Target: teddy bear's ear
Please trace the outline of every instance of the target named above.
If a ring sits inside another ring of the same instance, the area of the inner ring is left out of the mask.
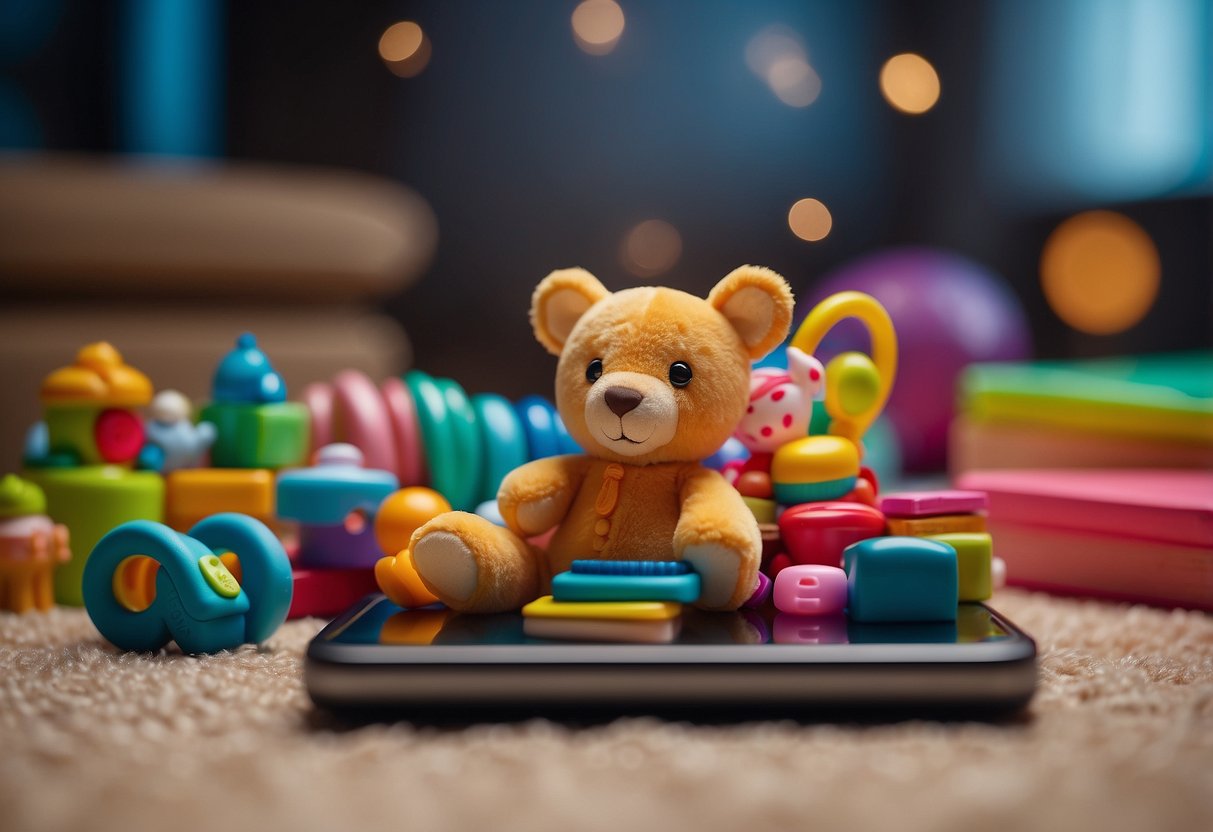
[[[555,270],[542,280],[533,293],[531,309],[531,322],[537,340],[552,354],[559,356],[569,335],[577,321],[592,305],[610,294],[593,275],[581,268]]]
[[[743,266],[728,274],[713,288],[708,297],[708,303],[722,313],[740,336],[751,358],[756,360],[766,355],[788,335],[793,309],[793,296],[785,280],[772,270],[754,266]]]

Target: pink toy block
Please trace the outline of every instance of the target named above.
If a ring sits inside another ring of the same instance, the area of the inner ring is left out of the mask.
[[[802,564],[788,567],[780,571],[775,580],[773,595],[775,607],[780,611],[797,615],[814,615],[821,616],[841,613],[847,605],[848,590],[846,573],[838,567],[815,564]]]
[[[983,491],[955,490],[939,490],[937,491],[911,492],[888,494],[881,499],[881,510],[888,517],[904,518],[973,513],[986,510],[988,503],[987,493]]]
[[[774,617],[773,640],[776,644],[810,645],[815,644],[844,644],[848,642],[847,618],[841,613],[825,616],[809,616],[780,612]]]

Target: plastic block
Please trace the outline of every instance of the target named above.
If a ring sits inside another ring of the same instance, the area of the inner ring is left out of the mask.
[[[848,598],[847,574],[838,567],[813,564],[791,566],[780,571],[776,578],[773,593],[774,604],[779,611],[799,615],[817,615],[824,616],[840,614],[846,609]]]
[[[846,547],[862,540],[883,535],[885,531],[885,518],[879,510],[861,503],[831,501],[795,506],[784,511],[779,517],[779,527],[790,561],[802,564],[819,564],[837,567],[842,564],[842,554]]]
[[[552,596],[557,601],[673,601],[685,603],[692,603],[699,599],[701,584],[698,574],[691,572],[673,575],[619,575],[564,572],[555,576],[552,581]]]
[[[832,644],[846,644],[848,640],[848,623],[844,614],[837,614],[826,616],[809,616],[780,612],[774,617],[773,641],[778,644],[805,645]]]
[[[343,523],[351,512],[363,511],[371,521],[383,500],[400,488],[397,477],[389,471],[362,467],[362,454],[350,444],[338,443],[320,449],[317,453],[317,465],[283,472],[278,476],[276,490],[278,516],[313,525],[335,525]]]
[[[853,620],[863,622],[954,621],[958,599],[958,572],[956,549],[939,541],[913,537],[878,537],[856,543],[844,550],[844,565],[848,578],[848,613]]]
[[[929,539],[936,540],[951,546],[956,550],[958,565],[958,596],[960,601],[982,601],[991,597],[993,588],[992,573],[992,554],[993,548],[991,535],[984,532],[959,532],[936,535],[932,535]]]
[[[184,469],[172,472],[166,478],[166,513],[168,525],[179,531],[185,531],[204,518],[218,513],[235,512],[251,516],[265,523],[271,523],[274,517],[274,502],[275,486],[273,472],[265,469]]]
[[[211,450],[211,463],[213,467],[234,468],[266,468],[275,469],[304,463],[309,449],[309,411],[305,405],[291,401],[271,404],[210,404],[202,410],[201,419],[216,425],[216,438]]]
[[[946,490],[914,492],[887,494],[881,500],[881,508],[887,517],[922,517],[955,514],[964,514],[985,511],[988,505],[987,493],[980,491]]]
[[[913,518],[887,518],[888,531],[890,535],[907,536],[926,536],[962,532],[985,532],[987,528],[986,516],[982,514],[954,514]]]
[[[760,571],[758,577],[756,586],[750,597],[742,604],[742,608],[752,610],[762,608],[769,600],[771,596],[773,585],[773,581],[765,573]]]
[[[677,617],[681,611],[681,604],[672,602],[646,601],[625,602],[621,601],[599,602],[557,602],[550,595],[541,597],[523,607],[522,611],[523,617],[631,620],[665,620]]]
[[[526,636],[533,638],[564,640],[653,644],[670,643],[676,638],[680,628],[680,618],[657,620],[602,620],[575,618],[548,618],[526,617],[524,621],[523,629]]]
[[[783,445],[774,454],[771,467],[771,476],[775,498],[780,504],[791,505],[816,501],[835,500],[851,491],[859,475],[859,457],[857,447],[849,440],[836,436],[809,436]]]
[[[293,572],[293,596],[287,618],[294,619],[310,616],[330,618],[344,611],[362,598],[378,590],[373,571],[366,569],[317,569],[295,568]]]
[[[220,514],[204,520],[184,535],[158,523],[138,520],[122,524],[104,536],[90,554],[83,573],[83,593],[87,612],[103,636],[121,649],[140,651],[157,650],[173,639],[185,653],[210,653],[248,643],[260,643],[272,635],[286,618],[292,595],[290,564],[280,542],[264,524],[240,514]],[[229,558],[240,579],[226,565]]]
[[[46,496],[48,516],[68,527],[72,546],[72,559],[54,571],[56,603],[75,606],[83,606],[82,575],[87,557],[99,540],[114,527],[131,520],[141,519],[160,521],[163,517],[165,498],[164,479],[154,472],[133,471],[117,466],[89,466],[77,468],[49,468],[27,469],[23,475],[41,487]]]

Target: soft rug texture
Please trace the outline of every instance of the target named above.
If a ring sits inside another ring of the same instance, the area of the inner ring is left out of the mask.
[[[0,616],[0,826],[1,830],[155,830],[322,829],[629,830],[880,829],[982,832],[1007,829],[1213,830],[1213,620],[1201,613],[1132,607],[1002,591],[992,604],[1036,637],[1042,655],[1039,693],[1024,716],[1002,724],[911,722],[876,725],[755,723],[706,727],[638,718],[582,729],[540,721],[454,730],[398,724],[336,730],[314,715],[301,683],[301,652],[320,624],[315,620],[289,623],[266,647],[204,658],[126,655],[103,643],[81,610]]]

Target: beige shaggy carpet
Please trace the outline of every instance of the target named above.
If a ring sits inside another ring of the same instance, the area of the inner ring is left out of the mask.
[[[43,830],[357,830],[660,830],[857,829],[920,830],[1213,830],[1213,619],[1200,613],[1122,606],[1003,591],[993,604],[1036,637],[1041,651],[1039,692],[1025,715],[1002,724],[910,722],[856,725],[777,722],[700,726],[642,718],[582,729],[539,721],[458,729],[394,724],[340,729],[314,714],[301,685],[301,652],[320,622],[291,622],[264,648],[198,659],[177,654],[125,655],[102,643],[82,611],[63,609],[20,617],[0,613],[0,831]]]

